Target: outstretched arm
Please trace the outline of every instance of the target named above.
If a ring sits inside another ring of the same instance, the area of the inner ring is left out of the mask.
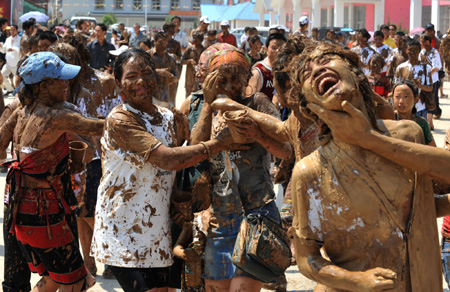
[[[427,175],[432,178],[446,183],[450,183],[450,152],[437,148],[405,141],[383,135],[374,130],[364,115],[345,100],[341,105],[345,112],[339,112],[327,110],[315,104],[309,104],[308,108],[318,115],[330,128],[334,137],[347,143],[359,146],[372,151],[379,155],[400,165],[422,174]]]
[[[103,132],[104,120],[102,120],[87,118],[73,111],[69,110],[61,110],[58,115],[58,116],[53,119],[52,118],[52,122],[54,129],[59,130],[68,131],[79,135],[96,136],[102,136]]]

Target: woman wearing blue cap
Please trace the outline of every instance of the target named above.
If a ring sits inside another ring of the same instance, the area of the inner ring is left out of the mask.
[[[49,52],[42,52],[31,55],[19,68],[19,74],[23,80],[14,93],[18,93],[22,108],[14,112],[8,120],[0,128],[0,161],[5,159],[7,146],[12,140],[16,159],[3,164],[10,168],[7,178],[10,188],[5,215],[7,231],[15,235],[31,271],[39,273],[43,277],[34,290],[57,291],[81,291],[87,289],[86,281],[87,271],[79,250],[76,220],[70,207],[77,204],[71,188],[69,170],[69,146],[68,135],[71,133],[83,135],[102,135],[103,121],[85,118],[75,112],[76,108],[65,101],[68,90],[68,79],[75,78],[81,67],[64,63],[57,55]],[[8,255],[7,246],[4,253]]]

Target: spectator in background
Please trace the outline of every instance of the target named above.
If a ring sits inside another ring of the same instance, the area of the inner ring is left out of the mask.
[[[392,49],[396,47],[394,39],[390,38],[390,33],[389,26],[385,25],[382,25],[380,28],[380,30],[383,34],[383,44],[385,44],[389,46]]]
[[[313,28],[311,31],[311,37],[316,40],[319,40],[320,36],[320,33],[318,28]]]
[[[373,91],[381,96],[386,99],[388,99],[388,95],[390,92],[390,79],[386,76],[386,72],[381,72],[385,66],[385,59],[381,55],[377,54],[371,58],[369,64],[370,74],[366,76],[368,80],[372,87]]]
[[[384,36],[383,32],[379,31],[375,31],[374,36],[374,46],[372,46],[373,49],[384,58],[385,62],[385,64],[387,64],[388,60],[388,58],[392,50],[391,47],[383,42]],[[387,70],[387,65],[386,65],[385,65],[382,70],[381,72],[386,72]]]
[[[150,53],[152,46],[152,42],[147,38],[143,38],[141,39],[139,44],[142,49],[147,52]]]
[[[186,49],[189,44],[188,39],[186,33],[180,30],[181,22],[181,18],[177,16],[174,16],[171,21],[171,22],[175,24],[175,31],[174,29],[175,34],[174,34],[173,38],[180,43],[181,48],[182,52]]]
[[[244,32],[244,33],[241,37],[240,42],[241,40],[241,44],[246,41],[249,35],[250,27],[245,27]]]
[[[326,39],[325,37],[324,41],[332,44],[336,44],[336,45],[338,44],[336,40],[336,33],[333,29],[329,29],[328,31],[327,29],[326,35]]]
[[[163,24],[163,29],[165,33],[166,33],[168,37],[167,46],[167,52],[173,56],[176,60],[178,65],[180,63],[182,54],[181,50],[181,46],[180,42],[179,42],[173,38],[175,33],[175,24],[171,22]]]
[[[145,36],[140,30],[141,27],[139,23],[136,23],[133,27],[134,31],[130,37],[129,40],[129,46],[137,48],[139,48],[139,43],[141,39],[145,37]]]
[[[257,35],[253,35],[248,41],[250,45],[251,49],[250,50],[247,54],[251,61],[251,66],[252,66],[258,62],[263,60],[266,56],[260,52],[262,45],[262,43],[259,36]]]
[[[208,31],[206,37],[203,42],[203,46],[205,49],[212,45],[216,44],[221,42],[216,38],[217,32],[215,29],[211,29],[209,30]]]
[[[263,61],[256,63],[253,67],[252,71],[252,76],[249,81],[246,90],[245,94],[248,98],[258,92],[261,92],[265,94],[272,103],[274,93],[272,67],[273,62],[276,60],[277,53],[279,48],[287,41],[285,36],[278,33],[273,33],[275,34],[270,34],[266,40],[267,53],[267,57]]]
[[[8,21],[6,18],[2,17],[0,19],[0,43],[5,43],[7,37],[6,32],[6,28],[8,25]],[[2,68],[6,60],[5,59],[5,54],[1,53],[0,54],[0,69]]]
[[[119,38],[118,33],[117,31],[113,29],[111,32],[111,44],[113,44],[116,50],[117,49],[119,48]]]
[[[343,46],[344,47],[348,46],[346,44],[345,36],[344,33],[339,31],[336,35],[337,35],[337,43]]]
[[[199,27],[196,28],[191,31],[191,34],[189,40],[192,44],[193,42],[193,36],[194,32],[200,31],[201,32],[205,35],[204,36],[207,34],[209,23],[210,25],[210,21],[208,17],[209,16],[202,16],[200,19],[200,23]]]
[[[252,36],[257,35],[258,35],[258,31],[255,27],[251,27],[253,28],[250,28],[247,40],[243,43],[241,43],[241,47],[240,49],[247,53],[249,52],[251,48],[250,47],[249,40]]]
[[[301,16],[299,19],[299,23],[300,27],[295,31],[294,35],[302,35],[307,36],[307,32],[310,22],[307,16]]]
[[[123,45],[124,45],[128,46],[129,42],[129,36],[128,32],[125,27],[124,23],[120,23],[118,27],[118,28],[120,32],[119,47]]]
[[[196,73],[195,66],[197,66],[199,61],[200,56],[205,49],[202,44],[203,40],[203,34],[200,32],[195,32],[193,35],[194,41],[194,45],[190,45],[186,50],[183,55],[182,60],[182,64],[186,64],[186,74],[185,81],[186,97],[190,96],[191,93],[200,90],[199,85],[195,77]]]
[[[279,33],[278,26],[279,25],[273,25],[269,27],[269,29],[268,34],[270,35],[275,33]]]
[[[49,31],[45,31],[38,36],[38,47],[39,51],[48,51],[48,48],[58,40],[57,36],[54,32],[47,30]]]
[[[356,53],[360,56],[360,65],[362,69],[364,74],[367,75],[370,73],[369,64],[369,62],[372,57],[376,52],[373,48],[369,46],[368,41],[371,37],[369,32],[365,29],[362,29],[359,31],[360,35],[358,42],[358,46],[352,48],[352,51]]]
[[[439,75],[438,71],[442,69],[442,65],[441,58],[440,54],[437,49],[433,48],[431,45],[431,39],[428,35],[424,34],[420,38],[420,42],[423,49],[420,51],[419,57],[423,63],[431,66],[431,70],[433,85],[433,94],[435,98],[436,108],[433,112],[435,120],[441,118],[442,110],[439,105],[439,89],[441,86],[441,82],[439,79]]]
[[[351,37],[351,41],[349,42],[348,47],[350,50],[353,47],[356,42],[356,37],[357,39],[356,32],[357,31],[354,31],[349,33]]]
[[[175,106],[175,100],[170,99],[173,94],[171,94],[171,90],[176,90],[175,86],[172,84],[176,84],[178,80],[178,71],[176,65],[176,60],[171,56],[167,53],[167,43],[168,37],[165,32],[159,32],[154,35],[154,47],[151,51],[150,55],[151,54],[155,63],[157,73],[160,77],[159,88],[160,92],[159,96],[154,98],[153,101],[154,104],[168,108]]]
[[[439,50],[441,41],[436,37],[435,26],[431,23],[429,23],[425,28],[425,34],[430,37],[431,41],[431,47],[435,48],[435,49]]]
[[[229,33],[230,24],[229,23],[227,20],[222,20],[220,26],[221,24],[222,33],[220,33],[217,35],[217,39],[221,42],[230,44],[236,47],[237,47],[237,42],[236,38],[233,34]]]
[[[96,39],[88,43],[87,47],[91,55],[91,61],[90,66],[95,69],[102,71],[106,71],[110,72],[113,64],[113,56],[108,52],[116,49],[106,38],[106,33],[107,29],[105,24],[100,23],[96,25],[95,30]]]
[[[18,26],[14,24],[10,26],[11,36],[6,39],[3,45],[0,44],[0,52],[6,54],[5,58],[6,62],[1,71],[3,78],[3,83],[6,88],[6,96],[14,90],[12,79],[11,80],[10,75],[15,76],[17,69],[17,64],[20,58],[19,54],[20,48],[20,42],[21,38],[18,33]]]
[[[391,24],[390,26],[389,24],[389,37],[392,39],[396,38],[395,37],[396,31],[397,33],[397,28],[395,24]]]

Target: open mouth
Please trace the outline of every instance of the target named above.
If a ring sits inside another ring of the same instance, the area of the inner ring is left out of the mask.
[[[338,84],[340,80],[338,78],[335,73],[327,72],[329,73],[322,74],[318,79],[316,82],[317,86],[317,91],[320,96],[324,95],[325,94]]]

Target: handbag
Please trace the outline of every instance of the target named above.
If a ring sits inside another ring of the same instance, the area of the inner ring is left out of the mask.
[[[438,72],[439,76],[439,80],[443,81],[442,80],[446,77],[446,74],[444,70],[439,70]]]
[[[436,104],[435,97],[433,92],[426,92],[423,90],[421,90],[419,96],[421,101],[425,103],[426,109],[428,111],[432,111],[436,109]],[[425,75],[425,82],[427,79],[427,73],[426,64],[423,64]],[[428,84],[423,84],[426,85],[430,85]]]
[[[241,224],[234,248],[232,259],[234,265],[251,275],[260,281],[267,283],[274,281],[278,276],[283,275],[286,270],[290,265],[292,256],[289,243],[290,241],[288,236],[279,223],[262,214],[256,213],[251,213],[245,217]]]

